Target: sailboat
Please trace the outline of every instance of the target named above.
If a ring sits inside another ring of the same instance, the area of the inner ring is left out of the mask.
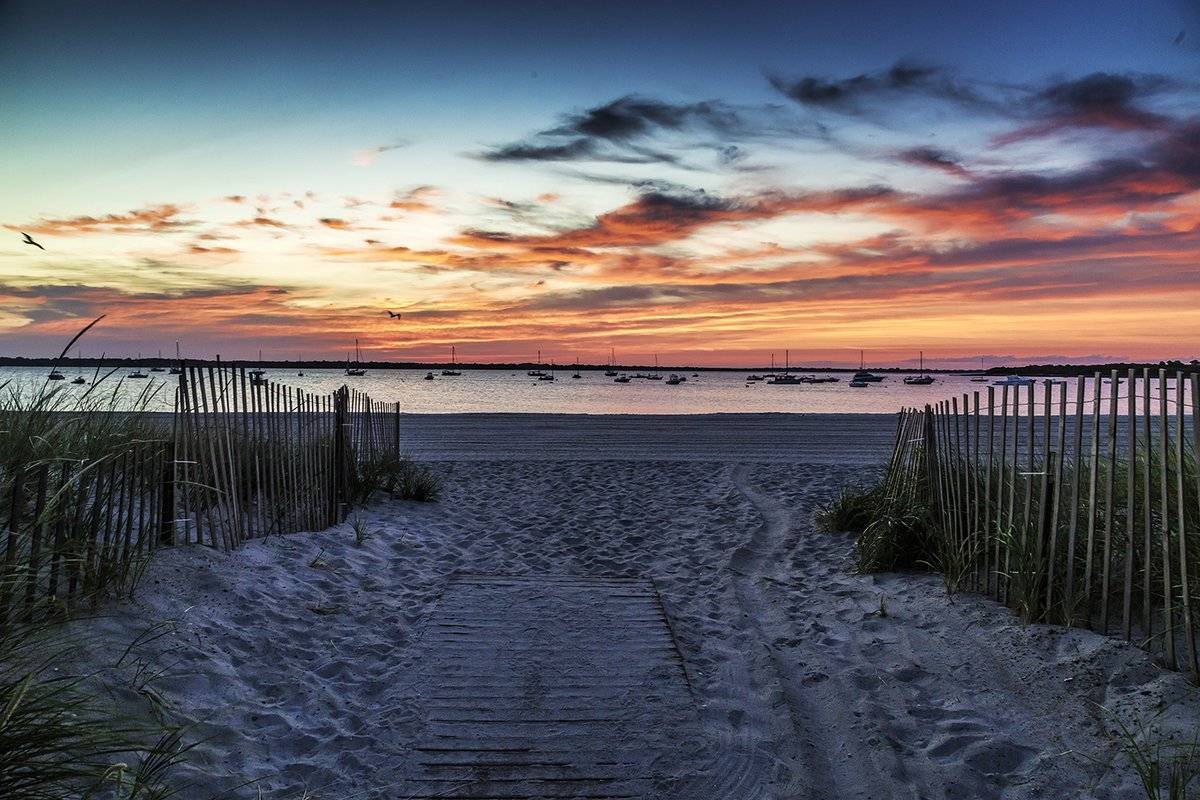
[[[655,363],[655,372],[652,374],[648,374],[644,377],[649,380],[662,380],[662,375],[658,372],[659,368],[658,357],[656,353],[654,357]]]
[[[352,377],[360,377],[366,375],[366,369],[360,366],[361,360],[361,355],[359,347],[359,341],[356,337],[355,342],[355,357],[354,366],[350,366],[349,359],[345,371],[345,375]]]
[[[83,377],[82,372],[81,356],[78,350],[76,354],[77,366],[77,376],[70,382],[75,385],[87,385],[87,380]]]
[[[441,375],[446,376],[460,376],[461,372],[451,368],[441,370]],[[455,346],[452,345],[451,349],[452,361],[452,368],[456,363],[456,353]]]
[[[782,375],[775,375],[766,382],[772,384],[796,385],[805,383],[808,381],[801,376],[794,376],[790,375],[790,350],[785,350],[785,369]]]
[[[297,363],[302,365],[303,361],[302,354],[298,354]],[[299,377],[303,377],[305,374],[302,368],[299,368],[297,374]]]
[[[176,343],[176,366],[170,367],[168,374],[173,375],[179,375],[183,373],[182,364],[182,360],[180,354],[180,348],[178,340]]]
[[[860,350],[860,366],[858,371],[853,375],[851,385],[855,382],[868,383],[882,382],[885,378],[885,376],[876,375],[865,370],[864,351]]]
[[[150,368],[150,372],[162,372],[166,370],[161,366],[156,365]],[[161,350],[158,350],[158,358],[161,362],[162,357]]]
[[[259,386],[264,385],[268,382],[265,377],[265,370],[261,367],[262,359],[263,361],[261,348],[258,352],[258,358],[259,366],[255,369],[249,371],[250,381],[252,386]]]
[[[606,377],[617,377],[618,373],[615,369],[615,348],[610,348],[610,368],[604,373]]]
[[[139,368],[135,368],[134,372],[131,373],[126,377],[138,379],[143,379],[148,377],[148,374],[144,372]],[[139,351],[138,356],[138,362],[140,363],[141,359],[141,355]]]
[[[909,376],[905,377],[903,382],[908,385],[929,385],[935,382],[934,378],[924,373],[923,362],[923,351],[920,351],[919,359],[920,367],[920,373],[916,376]]]
[[[575,364],[575,370],[571,377],[574,379],[581,379],[581,375],[579,371],[579,362],[578,357],[576,357]]]
[[[551,361],[550,368],[550,372],[547,373],[545,372],[538,376],[538,381],[555,381],[554,370],[554,365]],[[539,355],[540,357],[540,350]]]
[[[543,370],[540,369],[541,361],[541,352],[539,348],[537,352],[537,365],[539,368],[534,370],[530,370],[527,372],[527,376],[540,378],[546,374]]]

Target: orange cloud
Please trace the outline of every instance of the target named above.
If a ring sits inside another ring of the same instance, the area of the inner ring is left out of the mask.
[[[159,204],[120,214],[111,214],[101,217],[88,216],[54,219],[44,219],[24,225],[4,225],[11,230],[21,230],[46,235],[72,236],[105,233],[134,234],[171,232],[191,226],[192,222],[179,219],[182,208],[174,204]]]

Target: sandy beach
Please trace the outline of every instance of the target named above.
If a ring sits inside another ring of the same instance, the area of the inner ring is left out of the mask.
[[[159,554],[135,598],[81,624],[105,641],[89,658],[110,658],[141,632],[164,623],[170,630],[145,648],[144,658],[166,670],[145,694],[125,698],[142,708],[150,695],[167,721],[189,724],[196,747],[181,771],[185,797],[293,798],[556,797],[788,800],[795,798],[1144,798],[1114,743],[1114,718],[1193,732],[1200,721],[1200,698],[1183,675],[1162,670],[1134,645],[1082,631],[1020,624],[1006,609],[981,597],[947,594],[939,577],[919,574],[853,575],[852,537],[817,530],[813,513],[846,483],[871,481],[888,451],[895,421],[888,415],[603,416],[406,415],[405,446],[445,476],[443,496],[429,505],[381,498],[355,514],[368,539],[357,545],[352,525],[255,541],[231,555],[192,547]]]

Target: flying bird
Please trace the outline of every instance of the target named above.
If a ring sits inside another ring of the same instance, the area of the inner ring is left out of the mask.
[[[385,310],[389,317],[393,319],[398,319],[402,317],[402,313],[394,312],[390,310]]]
[[[27,233],[21,232],[24,237],[24,243],[37,247],[44,251],[45,249],[43,246],[31,238],[31,236]]]
[[[1173,40],[1174,45],[1178,46],[1182,44],[1185,38],[1186,30],[1181,30]]]

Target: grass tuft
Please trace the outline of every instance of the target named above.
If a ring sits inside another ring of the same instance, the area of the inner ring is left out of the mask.
[[[387,492],[400,499],[427,502],[436,500],[442,487],[442,477],[428,467],[414,462],[407,457],[385,452],[379,452],[358,463],[357,469],[351,471],[350,482],[350,495],[353,502],[364,503],[377,491]]]
[[[831,532],[861,532],[871,520],[875,504],[878,500],[878,491],[855,485],[843,487],[838,496],[817,511],[817,523],[821,529]]]
[[[0,796],[9,800],[41,800],[102,797],[120,800],[160,800],[172,795],[168,775],[189,749],[182,744],[182,730],[135,722],[128,709],[116,706],[110,695],[113,683],[129,684],[129,677],[116,668],[77,675],[61,669],[80,649],[82,643],[65,638],[62,626],[50,623],[13,626],[0,635]]]

